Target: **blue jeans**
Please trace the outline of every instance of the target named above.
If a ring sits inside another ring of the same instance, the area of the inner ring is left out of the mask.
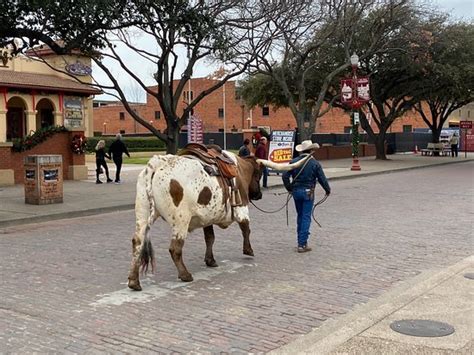
[[[267,183],[268,177],[269,171],[268,173],[268,168],[266,167],[264,167],[262,173],[263,181],[262,183],[264,188],[268,187]]]
[[[311,223],[311,214],[313,206],[314,196],[314,189],[312,194],[309,189],[302,188],[293,190],[292,193],[297,213],[297,232],[298,246],[306,246],[309,236],[309,231]]]

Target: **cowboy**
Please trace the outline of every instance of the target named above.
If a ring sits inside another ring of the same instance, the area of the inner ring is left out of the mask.
[[[314,143],[310,140],[306,140],[296,146],[296,151],[301,154],[290,162],[295,162],[306,157],[311,154],[311,156],[303,166],[284,173],[282,177],[285,188],[291,193],[294,200],[295,206],[297,213],[297,231],[298,253],[308,252],[312,250],[308,245],[309,231],[311,223],[311,218],[314,199],[314,192],[315,186],[318,181],[326,193],[326,196],[330,194],[331,190],[320,163],[316,160],[312,154],[320,146],[316,143]]]
[[[267,160],[268,155],[267,144],[267,138],[263,136],[262,136],[256,149],[255,153],[255,157],[263,160]],[[263,188],[268,188],[267,182],[269,173],[267,167],[264,167],[262,172],[263,182]]]

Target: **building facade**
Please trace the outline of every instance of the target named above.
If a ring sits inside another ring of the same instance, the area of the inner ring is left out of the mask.
[[[2,159],[0,161],[0,184],[7,184],[13,181],[20,181],[17,170],[13,167],[22,163],[14,161],[21,156],[12,153],[13,141],[23,138],[35,132],[39,129],[54,125],[65,126],[70,132],[79,132],[89,137],[93,132],[93,113],[92,102],[93,95],[101,93],[100,91],[88,85],[91,81],[91,64],[89,59],[79,55],[58,56],[47,47],[38,47],[27,56],[19,56],[0,62],[0,147]],[[87,168],[83,165],[64,168],[66,177],[75,178],[87,177]],[[75,75],[82,83],[71,78],[67,73]],[[6,49],[0,49],[0,52],[5,53]],[[47,63],[41,62],[39,58],[43,59]]]
[[[288,108],[275,109],[271,106],[248,108],[237,94],[235,81],[228,81],[225,85],[204,98],[195,108],[193,114],[202,119],[204,124],[204,132],[224,132],[240,131],[251,128],[265,127],[271,130],[281,130],[292,129],[296,128],[296,122],[291,112]],[[113,134],[117,133],[128,134],[148,133],[147,129],[136,122],[126,111],[120,102],[96,101],[94,105],[94,133],[99,134]],[[323,116],[317,119],[316,133],[349,133],[351,129],[349,113],[337,108],[332,108]],[[147,95],[146,102],[132,105],[135,110],[145,119],[159,130],[163,131],[166,127],[163,113],[157,100],[150,95]],[[411,132],[418,128],[428,128],[420,116],[415,111],[411,111],[394,121],[388,132]],[[184,90],[182,99],[178,106],[178,113],[183,111],[188,101],[188,95],[192,98],[215,83],[215,80],[204,78],[192,78],[190,89]],[[369,116],[369,121],[374,131],[378,131],[376,124]],[[454,125],[460,120],[453,119]],[[149,88],[156,91],[156,87]]]

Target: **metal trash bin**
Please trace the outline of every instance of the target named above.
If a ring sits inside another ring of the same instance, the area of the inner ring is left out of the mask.
[[[24,162],[25,178],[24,182],[25,196],[25,203],[28,204],[42,205],[46,204],[61,203],[63,202],[63,180],[62,155],[31,155],[24,158]]]

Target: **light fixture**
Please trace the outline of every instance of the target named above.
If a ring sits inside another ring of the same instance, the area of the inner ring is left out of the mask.
[[[353,67],[358,67],[359,65],[359,58],[357,54],[355,53],[353,53],[350,58],[350,62]]]

